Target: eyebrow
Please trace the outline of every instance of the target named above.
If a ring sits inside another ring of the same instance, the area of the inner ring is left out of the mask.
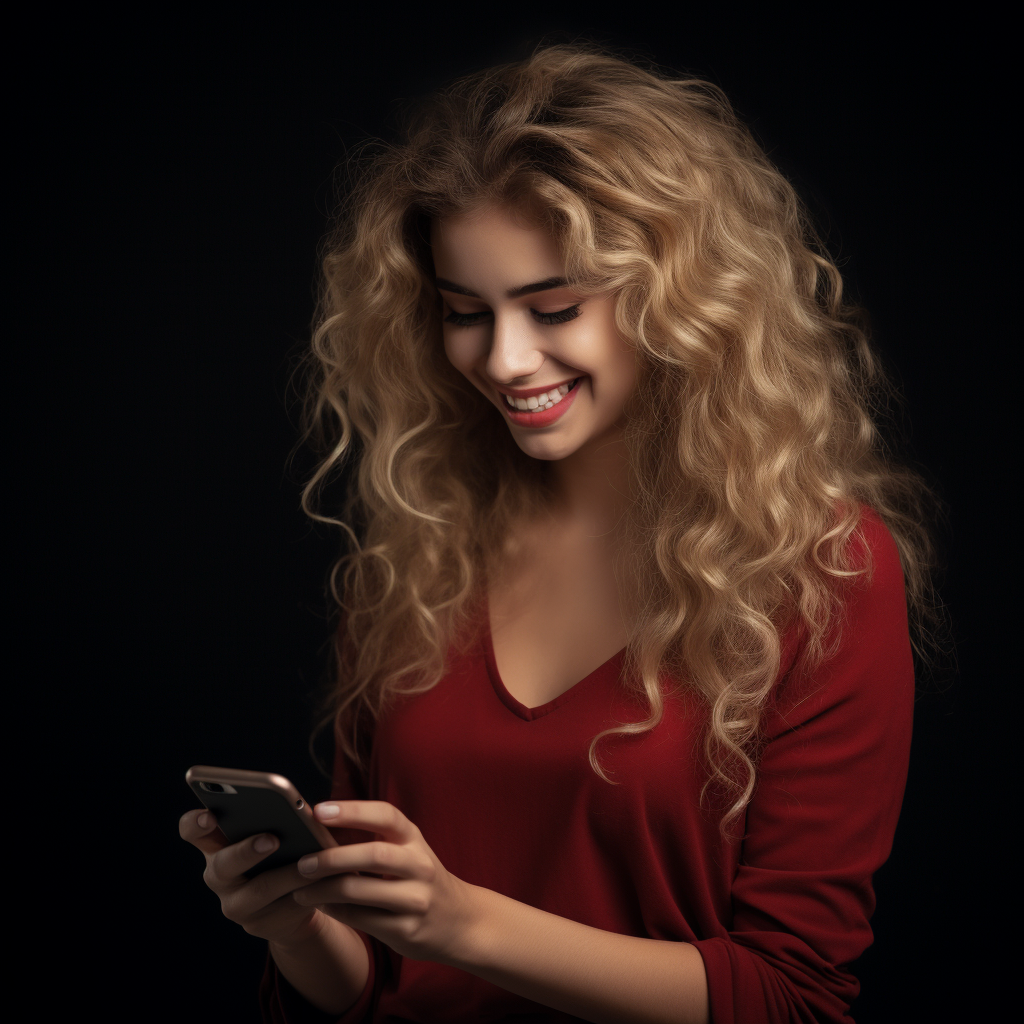
[[[568,282],[564,277],[553,277],[545,280],[511,289],[507,292],[507,298],[515,298],[519,296],[566,286]],[[438,289],[475,298],[481,298],[476,293],[462,286],[443,278],[435,278],[435,284]]]

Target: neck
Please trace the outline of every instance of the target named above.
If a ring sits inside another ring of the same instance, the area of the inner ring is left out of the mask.
[[[602,439],[592,448],[581,449],[568,458],[552,463],[552,478],[555,494],[554,515],[569,528],[581,530],[591,537],[612,537],[620,526],[630,500],[629,470],[626,449],[620,432],[611,437]]]

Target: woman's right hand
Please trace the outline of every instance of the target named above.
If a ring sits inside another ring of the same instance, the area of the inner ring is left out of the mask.
[[[317,935],[331,920],[315,907],[299,906],[291,896],[292,892],[309,884],[309,879],[301,875],[294,864],[266,871],[251,879],[243,874],[268,856],[278,845],[277,838],[266,834],[251,837],[231,845],[216,825],[214,815],[205,809],[186,812],[179,821],[180,836],[201,850],[206,857],[205,882],[219,898],[224,915],[251,935],[285,946],[298,944]]]

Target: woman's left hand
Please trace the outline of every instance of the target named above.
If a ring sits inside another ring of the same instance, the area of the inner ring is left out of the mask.
[[[291,894],[298,904],[316,907],[340,921],[382,941],[398,953],[411,959],[444,962],[458,958],[474,921],[474,887],[449,873],[426,843],[419,829],[395,806],[384,801],[352,800],[324,802],[313,807],[316,818],[328,827],[366,830],[380,837],[376,841],[339,846],[300,859],[299,871],[313,881]],[[353,872],[370,872],[384,876],[379,878]]]

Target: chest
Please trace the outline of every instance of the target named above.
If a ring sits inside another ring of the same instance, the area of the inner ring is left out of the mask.
[[[506,690],[520,703],[531,708],[546,704],[571,688],[623,648],[627,639],[627,626],[620,608],[620,596],[610,557],[598,546],[579,543],[571,545],[538,545],[515,568],[490,583],[488,595],[491,633],[496,665]]]

